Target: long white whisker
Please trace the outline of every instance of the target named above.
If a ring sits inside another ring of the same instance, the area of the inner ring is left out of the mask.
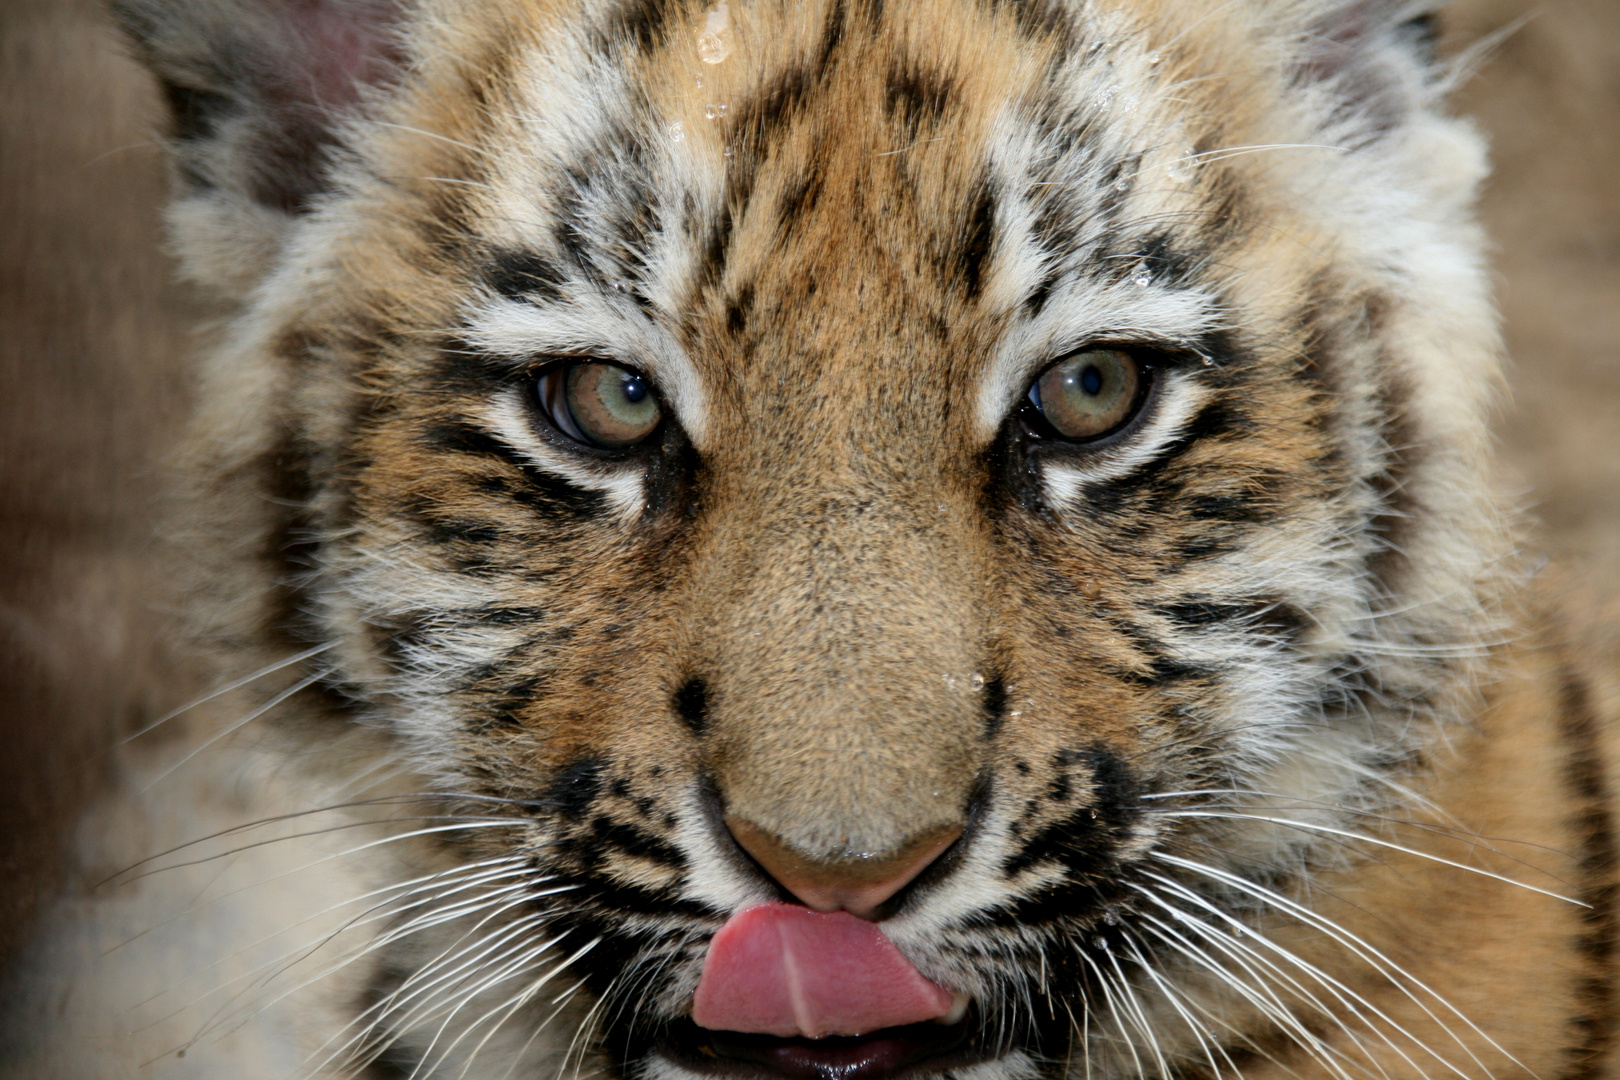
[[[477,1045],[462,1072],[463,1077],[471,1065],[472,1059],[487,1041],[494,1034],[510,1015],[529,1001],[556,977],[592,949],[602,939],[597,939],[571,956],[561,961],[513,997],[485,1013],[469,1025],[448,1045],[440,1056],[441,1062],[446,1060],[459,1043],[487,1020],[503,1010],[507,1010],[507,1015],[497,1022]]]
[[[584,980],[579,980],[552,1000],[553,1010],[531,1033],[529,1037],[514,1057],[500,1080],[510,1080],[511,1074],[527,1054],[534,1041],[567,1006],[585,984]]]
[[[1146,1075],[1145,1068],[1136,1049],[1136,1040],[1131,1037],[1125,1025],[1128,1015],[1114,994],[1109,978],[1080,944],[1076,942],[1075,951],[1090,968],[1097,978],[1097,983],[1107,1001],[1109,1018],[1113,1020],[1122,1041],[1133,1063],[1136,1075],[1144,1080]]]
[[[206,693],[163,715],[119,741],[119,745],[125,745],[156,729],[160,726],[208,702],[285,668],[326,652],[335,647],[339,643],[335,641],[313,647],[268,665]]]
[[[1333,1023],[1366,1055],[1366,1048],[1353,1030],[1330,1008],[1296,978],[1238,938],[1178,908],[1150,890],[1142,890],[1151,900],[1169,914],[1177,925],[1191,931],[1250,976],[1251,983],[1235,979],[1178,931],[1144,912],[1140,914],[1156,927],[1157,935],[1223,981],[1290,1034],[1298,1044],[1339,1075],[1349,1077],[1344,1067],[1350,1060],[1317,1036],[1278,995],[1274,984],[1280,984],[1310,1008]],[[1351,1014],[1360,1017],[1365,1000],[1267,938],[1256,939],[1284,962],[1295,966],[1319,984]],[[1397,1054],[1407,1057],[1384,1033],[1373,1027],[1369,1028]],[[1224,913],[1202,902],[1200,906],[1224,921],[1238,925]],[[1383,1068],[1368,1054],[1368,1060],[1383,1075]],[[1412,1063],[1417,1074],[1425,1075],[1421,1068]]]
[[[266,969],[284,965],[289,968],[340,935],[383,918],[391,918],[414,907],[434,902],[445,894],[436,894],[398,908],[392,907],[405,898],[433,887],[436,880],[490,863],[518,864],[474,875],[477,880],[456,883],[450,894],[507,877],[528,874],[527,859],[507,857],[416,879],[428,883],[407,889],[413,882],[406,882],[365,893],[328,907],[188,974],[187,978],[194,977],[256,948],[293,929],[349,906],[392,891],[405,890],[363,910],[312,944],[302,944],[254,966],[188,1002],[170,1015],[153,1023],[160,1023],[244,979],[253,979]],[[145,1000],[150,1001],[167,991],[160,991]]]
[[[1328,826],[1259,814],[1198,810],[1164,810],[1164,816],[1183,818],[1218,818],[1260,821],[1312,832],[1322,833],[1386,848],[1495,880],[1586,909],[1592,909],[1590,904],[1512,879],[1506,876],[1374,837]]]
[[[1344,929],[1332,921],[1276,892],[1223,870],[1163,853],[1156,853],[1157,858],[1186,870],[1206,876],[1263,900],[1303,921],[1327,935],[1380,972],[1397,988],[1467,1052],[1470,1057],[1475,1057],[1472,1049],[1409,988],[1408,984],[1416,987],[1465,1025],[1504,1057],[1527,1072],[1532,1072],[1498,1044],[1446,999],[1362,938]],[[1417,1040],[1413,1040],[1433,1055],[1433,1050]],[[1399,975],[1399,979],[1390,977],[1389,971]]]
[[[530,941],[520,941],[494,956],[490,969],[463,978],[415,1010],[413,1014],[397,1023],[400,1030],[409,1030],[439,1017],[435,1031],[418,1064],[417,1071],[436,1071],[437,1065],[433,1063],[435,1049],[458,1015],[479,997],[510,978],[521,976],[527,968],[535,966],[533,959],[559,940],[560,936],[535,947]],[[438,1063],[442,1064],[464,1037],[476,1029],[479,1023],[505,1006],[499,1006],[467,1025],[438,1053]]]
[[[323,857],[290,873],[302,872],[324,863],[350,856],[375,847],[421,836],[457,831],[490,828],[512,828],[522,823],[512,819],[482,819],[468,818],[446,825],[394,834]],[[380,823],[371,822],[340,826],[258,841],[203,858],[167,864],[147,871],[128,880],[132,882],[153,874],[199,865],[255,848],[302,838],[321,835],[347,828]],[[442,820],[442,818],[430,818],[426,820]]]
[[[1163,1055],[1161,1043],[1135,991],[1120,965],[1117,957],[1111,948],[1105,953],[1116,976],[1122,997],[1126,1000],[1134,1017],[1134,1023],[1141,1032],[1152,1053],[1161,1077],[1166,1077],[1170,1075],[1169,1067]]]
[[[1256,981],[1251,983],[1238,978],[1229,969],[1207,956],[1205,951],[1162,922],[1150,916],[1142,916],[1150,925],[1147,929],[1171,949],[1214,977],[1264,1016],[1340,1080],[1353,1080],[1336,1053],[1310,1031],[1242,957],[1231,955],[1217,940],[1210,943]],[[1199,921],[1183,913],[1178,913],[1185,926]]]
[[[302,679],[276,695],[241,719],[223,729],[207,739],[157,776],[139,792],[143,795],[210,746],[264,715],[294,695],[332,674],[338,669],[334,666],[329,666]]]
[[[1436,1051],[1344,983],[1262,935],[1243,929],[1256,943],[1312,979],[1352,1015],[1367,1024],[1367,1029],[1423,1076],[1427,1073],[1377,1025],[1367,1021],[1367,1014],[1375,1017],[1451,1070],[1462,1076],[1461,1070],[1439,1055]],[[1184,925],[1206,939],[1224,954],[1248,968],[1248,964],[1234,954],[1239,953],[1258,964],[1323,1015],[1333,1020],[1347,1036],[1360,1045],[1360,1040],[1342,1019],[1295,979],[1243,941],[1201,920],[1189,918],[1169,904],[1163,904]],[[1242,924],[1184,887],[1167,879],[1159,879],[1165,887],[1237,930]]]
[[[1183,998],[1157,970],[1134,937],[1126,937],[1125,942],[1129,948],[1133,960],[1158,991],[1163,998],[1178,1015],[1197,1041],[1201,1052],[1208,1063],[1213,1080],[1220,1080],[1223,1074],[1215,1058],[1215,1052],[1219,1053],[1236,1074],[1236,1066],[1218,1042],[1212,1042],[1214,1034],[1203,1021],[1193,1016],[1189,1010],[1190,1003]]]

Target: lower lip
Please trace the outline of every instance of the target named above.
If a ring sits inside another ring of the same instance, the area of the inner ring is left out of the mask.
[[[980,1048],[970,1029],[970,1019],[966,1017],[951,1025],[931,1022],[886,1029],[858,1037],[788,1038],[701,1029],[687,1021],[680,1022],[663,1048],[666,1055],[695,1070],[717,1075],[774,1077],[780,1080],[888,1080],[924,1070],[933,1073],[978,1062],[990,1056]]]

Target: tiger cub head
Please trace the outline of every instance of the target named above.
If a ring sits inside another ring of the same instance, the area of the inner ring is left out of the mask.
[[[193,455],[201,489],[205,618],[238,655],[321,649],[308,663],[329,693],[305,711],[381,728],[414,765],[423,793],[497,824],[441,838],[462,867],[505,867],[480,1001],[511,1001],[498,1069],[584,1045],[620,1076],[879,1080],[903,1074],[1005,1079],[1193,1060],[1264,1031],[1290,1038],[1233,942],[1267,924],[1311,869],[1336,859],[1341,813],[1380,804],[1465,697],[1508,545],[1486,478],[1498,342],[1470,211],[1482,148],[1468,124],[1443,116],[1429,19],[1391,0],[929,0],[489,0],[121,1],[120,14],[173,104],[177,191],[170,221],[188,273],[233,297],[241,312],[208,362]],[[431,1033],[458,998],[430,1014],[382,1010],[383,1044],[426,1076],[454,1057]],[[1322,829],[1274,827],[1246,812],[1269,804],[1301,809]],[[575,985],[573,1024],[544,1028],[550,1002]]]

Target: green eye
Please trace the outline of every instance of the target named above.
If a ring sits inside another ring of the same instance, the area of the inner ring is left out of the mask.
[[[1114,349],[1094,349],[1075,353],[1052,365],[1038,377],[1028,393],[1028,400],[1040,417],[1058,437],[1080,441],[1092,440],[1108,434],[1124,425],[1137,411],[1142,401],[1147,372],[1129,353]]]
[[[537,379],[536,390],[542,409],[561,432],[581,442],[606,449],[623,449],[643,441],[657,429],[663,417],[662,404],[647,378],[639,372],[608,361],[583,361],[552,367]]]

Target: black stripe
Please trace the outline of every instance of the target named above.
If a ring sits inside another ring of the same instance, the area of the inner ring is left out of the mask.
[[[1189,629],[1236,622],[1245,624],[1245,628],[1260,630],[1289,638],[1296,637],[1308,623],[1307,615],[1295,606],[1277,600],[1253,599],[1231,602],[1223,602],[1203,597],[1188,597],[1178,602],[1155,606],[1151,610]]]
[[[672,5],[665,0],[624,0],[599,27],[595,34],[594,49],[598,54],[611,56],[619,52],[626,44],[644,52],[663,46],[669,33],[669,18]]]
[[[1418,429],[1410,417],[1408,407],[1412,392],[1402,379],[1391,372],[1379,392],[1377,404],[1382,418],[1381,433],[1388,450],[1382,469],[1367,480],[1378,499],[1378,510],[1369,517],[1366,528],[1376,547],[1367,560],[1368,574],[1386,596],[1398,593],[1399,579],[1407,570],[1409,561],[1405,551],[1410,541],[1410,535],[1423,510],[1410,489],[1410,481],[1421,459]]]
[[[996,212],[996,196],[993,184],[986,177],[978,187],[964,233],[960,254],[960,272],[968,297],[973,300],[980,295],[985,264],[992,253]]]
[[[896,64],[889,72],[885,96],[885,110],[902,128],[902,135],[908,142],[921,136],[925,127],[933,127],[942,120],[952,101],[955,88],[954,80],[938,72],[919,68],[909,64],[903,66]]]
[[[281,440],[263,459],[259,474],[265,477],[266,504],[276,508],[276,517],[268,535],[263,556],[275,570],[268,603],[268,630],[273,636],[300,645],[321,639],[322,635],[310,616],[315,607],[307,594],[307,579],[320,566],[320,545],[314,516],[309,506],[316,492],[312,463],[316,449],[306,441],[290,434]]]
[[[1028,38],[1056,38],[1065,53],[1078,39],[1079,35],[1069,11],[1057,0],[992,0],[991,8],[1011,12],[1021,33]]]
[[[1008,694],[1006,684],[1003,678],[997,676],[991,678],[984,683],[982,699],[985,717],[984,725],[985,737],[990,738],[998,734],[1003,724],[1008,700]]]
[[[602,773],[610,763],[601,757],[583,757],[558,770],[547,788],[542,801],[543,805],[569,819],[578,820],[583,818],[600,792],[602,785]]]
[[[673,696],[673,705],[677,714],[694,734],[702,735],[707,727],[708,717],[708,694],[706,685],[701,679],[691,678],[682,684]]]
[[[604,815],[599,815],[592,820],[592,836],[598,849],[604,844],[625,854],[677,870],[685,870],[686,858],[679,850],[659,837],[628,823],[616,822]]]
[[[1612,794],[1607,783],[1599,721],[1592,707],[1587,684],[1574,672],[1565,668],[1559,695],[1562,733],[1569,748],[1565,779],[1579,803],[1571,824],[1581,846],[1578,864],[1582,881],[1578,899],[1591,906],[1583,914],[1584,930],[1577,944],[1588,970],[1577,982],[1576,995],[1582,1011],[1571,1022],[1578,1043],[1568,1051],[1569,1064],[1561,1074],[1561,1080],[1595,1080],[1608,1075],[1607,1064],[1619,1015],[1614,973],[1617,934],[1616,871],[1620,864],[1612,814]]]
[[[533,298],[548,300],[561,300],[560,286],[567,277],[556,264],[538,254],[527,251],[506,251],[493,256],[485,275],[491,287],[502,296],[517,300]]]
[[[506,463],[521,471],[528,482],[524,487],[511,489],[507,494],[509,498],[541,514],[572,519],[585,519],[602,514],[606,509],[606,500],[601,493],[576,486],[528,463],[506,444],[489,433],[468,423],[456,421],[432,425],[419,437],[423,443],[440,451],[490,458]]]

